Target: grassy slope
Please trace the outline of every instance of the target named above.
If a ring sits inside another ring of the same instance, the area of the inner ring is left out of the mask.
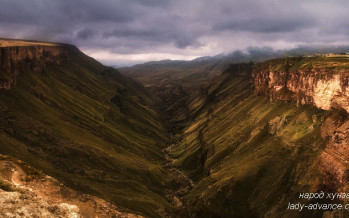
[[[161,149],[165,146],[168,140],[166,131],[160,116],[151,98],[141,86],[128,78],[122,76],[115,70],[103,66],[91,58],[75,52],[71,60],[58,65],[48,66],[44,72],[24,72],[17,87],[7,91],[0,90],[0,153],[12,155],[29,163],[33,166],[79,190],[100,196],[113,201],[120,207],[137,211],[149,216],[159,216],[164,209],[172,207],[163,197],[163,187],[175,187],[172,176],[160,164],[163,160]]]
[[[309,106],[303,106],[299,107],[281,102],[269,102],[268,97],[253,96],[249,78],[245,76],[226,73],[212,82],[205,97],[197,96],[189,107],[194,108],[199,108],[195,121],[185,129],[181,141],[172,149],[171,156],[178,159],[174,164],[198,182],[197,186],[186,196],[186,205],[192,216],[255,217],[253,216],[279,217],[283,215],[293,215],[286,212],[288,202],[297,200],[298,192],[314,191],[318,184],[318,171],[316,167],[317,156],[324,146],[319,134],[320,118],[328,113]],[[268,132],[269,121],[278,117],[287,117],[287,122],[279,132],[273,135]],[[311,116],[315,114],[318,118],[317,123],[312,122]],[[306,114],[307,119],[300,118]]]
[[[269,69],[275,71],[282,71],[289,70],[290,72],[297,71],[317,71],[330,73],[333,70],[349,70],[349,56],[345,55],[331,55],[333,56],[322,57],[324,56],[304,57],[294,57],[275,59],[268,61],[263,62],[257,65],[258,68],[265,69]]]
[[[22,46],[34,46],[38,45],[51,46],[55,46],[59,45],[59,43],[41,42],[40,41],[26,40],[8,39],[6,39],[0,38],[0,47],[5,47]]]

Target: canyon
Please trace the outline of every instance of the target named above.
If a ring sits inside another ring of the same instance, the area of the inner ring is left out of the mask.
[[[212,61],[196,60],[192,63],[172,63],[172,68],[152,63],[118,70],[104,66],[81,52],[73,45],[30,41],[0,40],[0,149],[0,153],[8,156],[1,162],[9,164],[21,172],[17,160],[23,161],[40,172],[41,178],[47,175],[54,178],[51,183],[60,183],[76,196],[81,196],[100,203],[104,208],[117,216],[174,217],[249,217],[322,216],[324,211],[287,211],[288,202],[307,203],[304,199],[298,199],[298,192],[333,191],[345,192],[349,187],[349,153],[348,148],[349,120],[349,57],[288,57],[257,62],[231,63],[225,59]],[[56,206],[62,203],[80,206],[82,202],[74,202],[70,199],[60,199]],[[168,76],[175,68],[178,73]],[[2,179],[9,180],[5,174],[1,174]],[[61,207],[58,213],[67,213]]]

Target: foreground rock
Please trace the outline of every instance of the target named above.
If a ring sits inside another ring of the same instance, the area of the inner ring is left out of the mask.
[[[81,194],[71,189],[66,187],[61,183],[53,178],[45,175],[33,169],[20,161],[16,161],[11,159],[6,158],[0,161],[0,213],[1,217],[67,217],[71,218],[86,217],[142,217],[137,215],[128,213],[120,212],[117,207],[99,198],[85,194]]]

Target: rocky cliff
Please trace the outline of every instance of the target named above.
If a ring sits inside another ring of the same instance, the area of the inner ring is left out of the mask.
[[[319,168],[321,173],[322,179],[322,185],[327,188],[331,190],[340,191],[345,191],[349,186],[349,122],[349,118],[347,113],[340,113],[337,111],[333,113],[326,119],[321,128],[321,132],[322,138],[326,139],[327,141],[326,147],[319,157]]]
[[[265,95],[269,96],[271,101],[278,100],[293,102],[298,105],[303,104],[310,104],[324,110],[329,110],[334,109],[323,122],[321,128],[321,135],[323,139],[327,141],[325,148],[318,159],[318,164],[321,174],[322,188],[332,191],[345,191],[349,186],[349,119],[348,115],[349,109],[349,58],[344,56],[333,56],[331,57],[292,58],[273,60],[255,65],[252,80],[254,84],[254,93],[257,95]]]
[[[38,72],[43,70],[47,64],[53,63],[54,64],[58,64],[63,61],[68,59],[71,54],[78,51],[75,47],[70,45],[56,44],[43,44],[37,43],[34,45],[20,45],[10,44],[0,45],[0,89],[8,90],[15,86],[20,75],[30,71]]]
[[[256,66],[253,75],[253,82],[255,86],[255,94],[260,95],[269,95],[271,100],[284,100],[297,103],[297,105],[302,104],[311,104],[317,107],[325,110],[329,110],[332,108],[342,108],[349,112],[349,69],[347,69],[349,63],[349,59],[345,60],[345,58],[324,58],[322,57],[315,60],[312,58],[304,58],[301,60],[292,60],[292,62],[285,59],[270,61]]]

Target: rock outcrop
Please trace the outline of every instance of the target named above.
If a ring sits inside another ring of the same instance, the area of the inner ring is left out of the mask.
[[[331,116],[327,118],[322,126],[321,131],[322,137],[328,140],[328,142],[325,149],[322,153],[319,158],[319,168],[321,172],[322,176],[322,182],[324,186],[330,189],[341,191],[347,191],[345,190],[348,186],[349,178],[349,121],[346,115],[342,116],[338,116],[338,114],[335,116]]]
[[[282,128],[285,124],[287,121],[286,117],[279,117],[279,116],[275,118],[269,122],[268,131],[270,134],[274,134],[278,132],[278,131],[282,129]]]
[[[122,212],[114,205],[102,199],[89,195],[77,192],[67,187],[55,179],[42,173],[32,168],[23,162],[7,157],[0,155],[0,213],[2,217],[67,217],[72,218],[87,217],[114,217],[141,218],[142,216],[130,213]]]
[[[311,104],[317,107],[325,110],[329,110],[332,108],[342,108],[349,112],[349,71],[341,70],[333,70],[330,72],[323,70],[317,71],[317,69],[307,71],[303,70],[287,71],[289,70],[277,71],[266,69],[257,69],[254,70],[253,78],[253,82],[255,86],[254,92],[258,95],[268,95],[271,100],[281,100],[298,103],[296,104]]]
[[[18,78],[23,74],[30,72],[39,72],[43,70],[47,64],[58,64],[65,60],[69,59],[69,55],[73,54],[79,50],[75,47],[70,45],[58,44],[46,44],[42,45],[38,44],[39,45],[21,46],[16,46],[4,47],[0,46],[0,89],[8,90],[17,84]]]

